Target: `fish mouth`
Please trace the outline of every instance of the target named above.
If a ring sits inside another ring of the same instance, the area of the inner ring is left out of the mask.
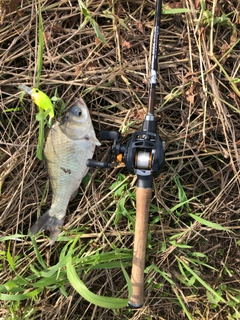
[[[62,125],[66,123],[66,122],[70,120],[68,115],[66,115],[62,116],[59,120],[60,120],[60,124]]]
[[[70,118],[68,114],[69,112],[70,111],[66,112],[66,114],[59,117],[58,120],[60,123],[60,125],[63,125],[70,121],[71,122],[75,122],[71,119]]]

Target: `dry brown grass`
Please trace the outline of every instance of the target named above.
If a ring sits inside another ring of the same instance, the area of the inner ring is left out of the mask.
[[[176,259],[188,253],[168,243],[169,237],[182,232],[176,240],[194,246],[188,251],[205,253],[208,257],[208,263],[217,270],[201,268],[201,275],[207,283],[217,290],[220,284],[239,289],[240,285],[239,263],[240,259],[239,249],[240,177],[239,145],[240,141],[239,115],[240,111],[240,85],[232,79],[240,78],[239,1],[206,1],[207,9],[213,11],[215,18],[229,13],[228,24],[207,25],[199,1],[187,0],[183,2],[170,1],[169,7],[183,6],[192,9],[191,13],[162,16],[160,41],[159,72],[156,100],[156,112],[159,134],[166,142],[166,164],[162,173],[155,181],[153,203],[160,209],[149,216],[152,236],[147,265],[154,265],[166,272],[176,285],[174,289],[154,270],[148,272],[146,282],[146,302],[144,308],[138,311],[122,310],[115,312],[90,305],[85,301],[69,286],[67,299],[57,291],[46,290],[34,303],[35,315],[30,319],[168,319],[175,320],[187,319],[176,299],[175,290],[180,294],[194,319],[227,319],[234,311],[222,303],[212,310],[204,290],[193,290],[180,282]],[[91,25],[78,29],[84,19],[79,10],[78,1],[42,1],[45,44],[40,88],[51,97],[56,92],[67,104],[81,94],[89,107],[96,132],[102,129],[126,131],[130,133],[140,129],[148,99],[149,65],[151,34],[153,26],[153,13],[155,5],[153,1],[110,1],[88,0],[88,8],[104,34],[109,47],[99,42]],[[37,110],[26,97],[21,105],[17,84],[22,83],[34,86],[36,82],[37,1],[5,1],[1,1],[2,23],[0,33],[0,192],[0,236],[18,233],[27,233],[36,216],[48,177],[45,165],[35,158],[38,132],[35,116]],[[89,236],[107,252],[111,246],[131,248],[132,238],[127,219],[122,217],[116,226],[112,222],[116,204],[109,186],[115,181],[119,171],[127,175],[125,168],[103,171],[95,170],[87,189],[82,188],[79,195],[69,207],[65,228],[70,230],[87,224]],[[85,281],[94,291],[113,295],[125,285],[119,270],[90,271]],[[188,199],[195,197],[190,203],[191,212],[196,213],[202,212],[204,218],[233,230],[233,234],[209,228],[193,221],[185,210],[178,214],[169,212],[179,201],[175,177],[178,177]],[[39,241],[39,248],[50,264],[58,260],[58,244],[51,252],[45,239]],[[12,255],[23,255],[29,243],[11,243]],[[13,277],[6,261],[0,274],[1,284]],[[108,145],[104,143],[96,151],[96,159],[105,159]],[[52,189],[46,190],[42,211],[50,206]],[[24,302],[16,312],[16,319],[23,319],[24,308],[32,303]],[[9,307],[5,301],[0,306],[0,317],[4,318]],[[134,191],[135,178],[128,175],[129,190]],[[108,10],[115,16],[113,20],[105,15],[103,10]],[[8,109],[18,107],[20,111],[4,112]],[[161,251],[163,241],[167,243],[167,250]],[[122,18],[129,30],[119,23]],[[82,241],[86,244],[89,240],[86,235]],[[1,242],[2,249],[8,244]],[[131,202],[126,204],[131,211]],[[23,261],[21,268],[25,268]]]

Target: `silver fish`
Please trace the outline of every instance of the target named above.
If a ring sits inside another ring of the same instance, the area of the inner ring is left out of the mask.
[[[86,105],[82,99],[78,99],[66,114],[62,121],[54,124],[49,132],[44,149],[44,154],[47,161],[48,170],[53,194],[51,207],[45,214],[40,217],[30,230],[33,235],[45,229],[50,231],[51,244],[53,244],[57,238],[63,225],[68,204],[76,195],[80,184],[83,178],[88,173],[88,168],[86,164],[87,159],[91,159],[95,150],[95,146],[100,144],[96,137],[90,116]]]

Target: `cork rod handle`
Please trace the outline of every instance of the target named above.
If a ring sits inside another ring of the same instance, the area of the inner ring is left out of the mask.
[[[148,227],[149,211],[150,204],[152,195],[152,188],[144,188],[136,187],[136,216],[135,233],[134,240],[133,259],[131,279],[132,287],[132,297],[130,298],[129,305],[132,308],[139,308],[143,305],[144,297],[144,274],[145,264],[146,248]]]

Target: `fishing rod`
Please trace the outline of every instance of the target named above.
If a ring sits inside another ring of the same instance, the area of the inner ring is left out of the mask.
[[[97,161],[90,158],[87,162],[87,167],[111,168],[116,166],[120,163],[124,163],[130,174],[137,174],[136,197],[136,218],[134,238],[133,258],[131,278],[132,288],[132,295],[129,302],[130,308],[138,308],[142,307],[144,300],[144,274],[146,254],[147,236],[148,229],[149,211],[152,195],[153,178],[159,174],[160,169],[164,162],[164,144],[160,137],[156,131],[156,120],[154,115],[155,95],[157,76],[160,24],[162,5],[162,0],[156,0],[156,8],[153,37],[150,80],[149,96],[147,113],[143,122],[141,131],[133,133],[126,144],[121,144],[121,138],[119,133],[115,131],[100,131],[100,140],[109,140],[113,141],[109,154],[109,161]]]

